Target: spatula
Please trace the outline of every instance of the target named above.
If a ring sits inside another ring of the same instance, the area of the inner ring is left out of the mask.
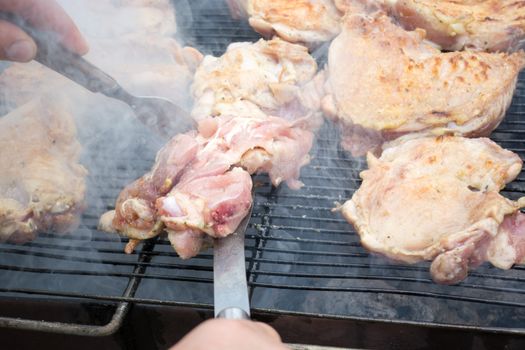
[[[135,96],[127,91],[112,77],[80,56],[66,49],[58,40],[56,34],[38,29],[20,17],[9,13],[0,12],[0,20],[6,20],[21,28],[32,37],[37,46],[36,61],[59,73],[94,93],[100,93],[108,97],[122,101],[131,107],[140,121],[165,138],[171,137],[178,133],[194,128],[195,123],[188,113],[168,99],[157,97]]]
[[[214,279],[214,309],[216,318],[237,319],[250,319],[250,309],[247,284],[245,262],[245,253],[244,238],[247,227],[250,220],[253,207],[253,202],[249,211],[245,217],[238,226],[234,233],[224,238],[219,238],[214,240],[214,259],[213,263]]]

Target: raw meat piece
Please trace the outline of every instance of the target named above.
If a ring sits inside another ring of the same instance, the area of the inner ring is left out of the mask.
[[[111,226],[125,236],[135,239],[147,239],[160,233],[153,229],[157,223],[157,214],[155,208],[155,202],[159,197],[168,193],[176,183],[188,164],[192,162],[199,149],[199,145],[195,140],[194,135],[188,134],[180,134],[175,137],[158,152],[153,170],[126,187],[120,194],[117,200]],[[102,227],[110,226],[106,224]]]
[[[522,162],[519,156],[502,148],[487,138],[469,139],[460,137],[444,136],[410,140],[385,150],[380,158],[368,154],[369,169],[361,173],[362,185],[352,198],[340,208],[346,219],[353,224],[361,238],[361,243],[368,249],[399,261],[413,263],[424,260],[432,260],[431,273],[435,282],[449,284],[458,283],[466,277],[468,270],[488,260],[498,267],[509,268],[516,263],[522,263],[525,251],[525,220],[519,209],[525,206],[525,197],[515,201],[504,198],[498,192],[521,172]]]
[[[158,235],[166,226],[169,240],[182,258],[189,258],[197,254],[207,236],[222,237],[232,233],[250,208],[252,183],[249,175],[258,172],[268,172],[275,186],[284,181],[292,188],[299,188],[301,184],[298,179],[301,167],[309,162],[309,153],[313,140],[313,133],[281,118],[256,115],[254,117],[226,116],[204,119],[199,126],[199,133],[181,134],[172,139],[159,153],[152,171],[124,189],[117,200],[116,209],[103,215],[99,226],[106,231],[117,232],[132,239],[125,250],[129,252],[142,240]]]
[[[408,29],[420,28],[425,30],[428,38],[439,45],[445,50],[455,50],[470,49],[494,51],[514,51],[522,48],[525,37],[525,7],[521,1],[511,0],[382,0],[394,16]]]

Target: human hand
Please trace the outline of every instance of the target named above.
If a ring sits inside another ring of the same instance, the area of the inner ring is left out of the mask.
[[[200,325],[192,331],[173,347],[169,350],[207,350],[211,349],[218,350],[284,350],[288,349],[283,344],[277,332],[269,326],[263,323],[244,320],[237,320],[216,319],[207,321]]]
[[[80,55],[87,53],[89,47],[80,32],[71,19],[55,0],[0,0],[0,11],[15,14],[19,16],[35,27],[44,30],[51,31],[57,33],[62,44],[68,49]],[[0,60],[6,60],[22,62],[27,62],[33,59],[37,50],[35,42],[31,39],[29,35],[15,25],[6,21],[0,21]]]

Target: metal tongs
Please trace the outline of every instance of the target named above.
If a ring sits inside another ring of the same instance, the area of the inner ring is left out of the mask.
[[[213,264],[214,278],[214,313],[216,318],[237,319],[250,319],[250,308],[246,275],[244,242],[246,229],[250,220],[253,208],[253,202],[247,214],[238,226],[234,233],[224,238],[214,239],[214,260]]]
[[[127,104],[132,108],[139,120],[162,136],[168,138],[174,136],[174,134],[192,129],[195,123],[188,113],[168,99],[157,97],[139,97],[128,92],[112,77],[80,56],[66,49],[59,41],[56,34],[36,28],[20,17],[10,13],[0,12],[0,20],[6,20],[18,26],[33,38],[37,46],[36,61],[59,73],[94,93],[100,93],[108,97],[119,100]]]

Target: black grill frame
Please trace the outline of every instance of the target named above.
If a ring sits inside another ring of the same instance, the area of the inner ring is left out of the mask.
[[[354,230],[339,216],[331,212],[335,202],[341,202],[350,197],[359,184],[358,174],[365,166],[363,159],[353,159],[338,146],[338,129],[328,123],[320,131],[311,165],[305,168],[302,178],[306,185],[302,190],[294,192],[282,187],[273,189],[266,176],[255,176],[257,182],[255,206],[246,239],[248,280],[252,301],[257,299],[260,291],[276,291],[324,293],[340,293],[351,296],[366,294],[371,299],[392,295],[421,300],[456,302],[466,307],[484,305],[491,309],[509,307],[508,314],[523,321],[520,312],[525,312],[525,303],[518,300],[525,292],[525,266],[518,266],[506,272],[485,265],[470,273],[470,278],[458,286],[436,286],[429,280],[427,263],[409,266],[392,264],[368,254],[359,244]],[[95,205],[91,205],[83,218],[83,227],[71,236],[61,236],[51,233],[42,234],[34,242],[19,246],[6,243],[0,244],[0,255],[5,256],[32,256],[36,259],[45,259],[82,264],[77,268],[55,268],[48,266],[34,266],[35,262],[19,264],[0,259],[0,276],[14,271],[19,274],[37,274],[84,279],[109,277],[122,280],[122,294],[86,292],[82,290],[45,289],[15,285],[0,288],[0,299],[14,297],[53,297],[70,300],[87,300],[116,305],[110,322],[104,325],[83,325],[0,317],[0,327],[89,336],[104,336],[118,331],[132,304],[192,307],[211,310],[211,292],[207,300],[171,299],[142,295],[140,287],[149,281],[208,289],[212,283],[212,255],[208,251],[187,262],[180,261],[163,238],[151,240],[129,257],[123,253],[124,241],[95,230],[98,216],[111,207],[120,189],[150,167],[156,146],[144,141],[150,136],[137,131],[137,135],[148,149],[139,165],[133,158],[119,160],[113,169],[128,171],[106,173],[90,168],[92,180],[112,176],[111,186],[95,190],[106,193]],[[197,10],[198,2],[189,2],[188,6],[201,15],[190,23],[186,18],[179,18],[180,31],[187,39],[187,44],[216,55],[221,54],[230,41],[255,41],[260,37],[245,23],[231,19],[225,6],[211,5]],[[429,321],[356,314],[341,314],[312,310],[291,310],[277,306],[271,307],[255,303],[253,311],[273,315],[297,315],[405,325],[427,326],[434,328],[525,335],[525,327],[516,327]],[[491,137],[498,143],[525,158],[525,75],[521,74],[514,100],[505,120]],[[502,192],[513,199],[525,195],[525,171]],[[100,164],[113,161],[111,153],[103,152],[96,160]],[[341,280],[348,285],[334,286],[328,282]],[[274,248],[288,244],[299,249]],[[484,297],[470,296],[470,292],[484,293]],[[286,282],[268,281],[269,275]],[[105,257],[93,258],[91,253]],[[96,271],[102,265],[106,271]],[[134,164],[135,168],[129,169],[128,164]],[[511,308],[520,311],[514,315]],[[303,222],[313,223],[310,227]]]

